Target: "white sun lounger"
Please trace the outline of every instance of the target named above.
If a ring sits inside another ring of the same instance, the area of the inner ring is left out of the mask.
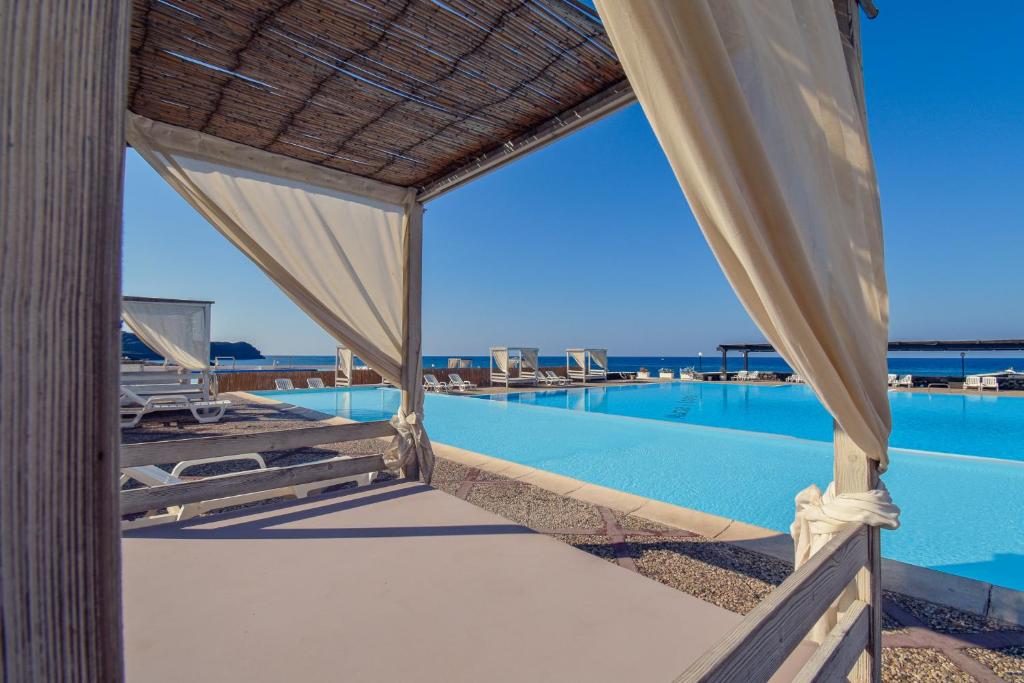
[[[424,390],[431,390],[437,392],[448,392],[448,383],[438,381],[436,377],[432,374],[426,374],[424,377]]]
[[[160,411],[188,410],[199,423],[204,424],[218,422],[232,402],[226,400],[203,400],[194,398],[194,392],[140,395],[137,388],[122,385],[120,389],[120,411],[122,428],[131,428],[137,426],[145,414]]]
[[[449,373],[448,378],[448,386],[462,392],[477,388],[477,385],[461,379],[460,375],[453,373]]]
[[[913,376],[908,374],[899,378],[896,386],[902,387],[909,388],[913,387]]]
[[[121,523],[124,529],[136,528],[169,522],[187,520],[202,514],[242,504],[283,497],[304,498],[311,494],[337,485],[352,482],[361,487],[374,482],[377,472],[362,474],[237,495],[200,502],[168,507],[166,512],[149,511],[145,516]],[[136,466],[122,469],[120,480],[121,487],[129,480],[134,480],[148,487],[180,484],[185,481],[180,476],[186,469],[205,464],[239,461],[253,461],[258,469],[269,469],[261,455],[257,453],[192,460],[178,463],[170,473],[155,465]],[[231,473],[204,478],[211,479],[232,476]],[[338,460],[350,459],[352,456],[338,456]]]
[[[898,374],[889,373],[887,377],[888,377],[888,386],[897,386],[898,380]]]
[[[999,387],[998,378],[994,376],[982,376],[981,381],[980,390],[993,389],[991,390],[999,391]]]
[[[983,389],[982,382],[982,378],[978,375],[970,375],[965,378],[963,386],[964,389],[976,389],[980,391]]]
[[[313,389],[322,389],[326,388],[322,378],[316,377],[306,379],[308,388]]]
[[[741,370],[736,373],[735,380],[738,381],[747,381],[749,378],[749,373],[745,370]]]
[[[541,381],[551,385],[565,386],[572,382],[568,379],[558,375],[551,370],[542,371],[544,377],[540,377]]]
[[[294,386],[292,380],[287,378],[279,378],[274,380],[275,389],[279,391],[287,391],[294,390]]]

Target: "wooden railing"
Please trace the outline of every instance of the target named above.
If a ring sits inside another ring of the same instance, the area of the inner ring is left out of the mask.
[[[120,513],[125,515],[177,505],[216,499],[385,470],[383,456],[379,454],[342,459],[338,458],[300,465],[254,470],[181,483],[146,487],[122,491],[120,495]],[[395,435],[394,429],[388,421],[323,426],[250,434],[204,437],[126,445],[121,447],[121,467],[175,463],[217,457],[301,448]]]
[[[676,679],[677,683],[725,683],[737,681],[768,681],[836,599],[867,565],[869,556],[869,529],[862,525],[854,525],[838,534],[747,615],[738,626]],[[803,683],[845,680],[871,643],[871,606],[862,599],[857,599],[793,680]]]

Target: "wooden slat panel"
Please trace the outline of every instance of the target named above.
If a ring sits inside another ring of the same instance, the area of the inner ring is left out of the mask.
[[[867,559],[867,534],[864,526],[852,526],[835,537],[763,601],[728,635],[714,648],[704,655],[676,680],[680,682],[723,683],[752,680],[768,680],[805,636],[824,611],[856,575]]]
[[[211,500],[248,493],[379,471],[385,468],[381,454],[343,459],[339,458],[325,461],[288,467],[264,469],[214,477],[192,482],[127,490],[120,493],[120,513],[124,515],[181,504]]]
[[[127,445],[121,446],[121,467],[177,463],[196,459],[285,450],[374,438],[394,436],[395,431],[388,421],[371,422],[321,426],[257,433],[182,439]]]
[[[793,683],[842,683],[846,681],[852,668],[868,644],[870,632],[870,609],[866,602],[857,600],[846,612],[844,616],[832,630],[826,639],[807,662],[795,678]]]

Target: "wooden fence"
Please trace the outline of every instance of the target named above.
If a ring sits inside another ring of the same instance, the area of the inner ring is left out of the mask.
[[[283,370],[275,371],[222,372],[217,374],[219,392],[244,391],[266,391],[274,389],[274,379],[289,378],[297,389],[307,387],[307,379],[316,377],[322,379],[325,385],[331,387],[334,383],[334,370]],[[452,373],[458,374],[462,379],[482,387],[490,387],[489,368],[464,368],[458,369],[436,368],[426,368],[423,374],[433,374],[439,381],[446,382]],[[353,370],[353,385],[362,385],[377,384],[382,381],[381,377],[376,371],[365,369]],[[549,367],[542,370],[550,370],[563,377],[567,376],[565,367]]]

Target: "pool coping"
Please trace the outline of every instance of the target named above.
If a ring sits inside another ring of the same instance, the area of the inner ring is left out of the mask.
[[[707,538],[792,563],[794,554],[792,538],[787,534],[741,521],[625,492],[439,442],[431,441],[436,455],[454,462],[536,486],[552,493],[603,506],[622,513],[696,533]],[[882,562],[883,589],[888,590],[1014,625],[1024,626],[1024,592],[883,557]],[[356,421],[239,390],[233,394],[256,403],[281,406],[287,412],[331,424],[349,424]]]

